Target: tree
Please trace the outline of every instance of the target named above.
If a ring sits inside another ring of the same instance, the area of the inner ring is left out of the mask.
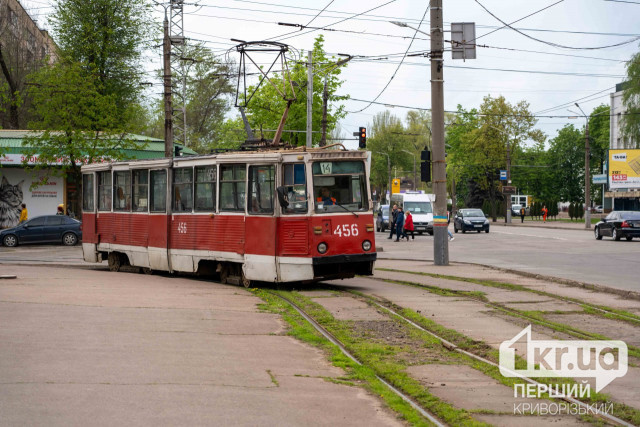
[[[335,94],[343,82],[339,78],[342,68],[330,66],[338,60],[327,57],[323,47],[324,37],[321,35],[316,38],[312,52],[314,67],[312,111],[313,134],[312,138],[313,144],[318,144],[321,138],[322,104],[322,97],[325,77],[327,81],[328,102],[327,113],[327,132],[331,131],[339,119],[345,117],[346,113],[342,105],[336,108],[332,103],[347,99],[349,96],[339,96]],[[252,127],[276,130],[286,106],[286,102],[274,87],[265,81],[259,88],[245,109]],[[306,131],[307,118],[306,110],[307,94],[307,69],[304,61],[298,61],[291,69],[291,78],[297,88],[296,93],[297,100],[291,105],[285,126],[286,130]],[[305,139],[296,137],[294,133],[284,131],[281,141],[299,145],[305,145]],[[269,78],[278,84],[282,84],[282,76],[276,73]],[[326,72],[317,72],[324,68],[328,68]],[[306,58],[306,53],[302,52],[301,57]],[[269,136],[273,136],[274,132],[270,132]],[[248,89],[249,94],[254,89]]]
[[[590,154],[590,172],[591,176],[603,173],[604,164],[607,160],[609,146],[610,132],[610,106],[602,104],[593,110],[589,118]],[[591,200],[596,199],[596,193],[601,192],[602,187],[597,185],[591,185]]]
[[[576,202],[584,199],[584,137],[583,132],[571,125],[565,125],[558,133],[558,135],[550,141],[549,158],[549,162],[552,170],[551,174],[555,189],[556,196],[562,201]]]
[[[151,18],[151,5],[144,0],[54,0],[54,11],[50,19],[54,34],[61,50],[61,57],[68,61],[80,63],[86,74],[91,74],[96,83],[96,89],[102,95],[109,95],[114,97],[116,117],[121,117],[124,124],[131,118],[130,108],[137,103],[141,93],[141,83],[145,74],[141,73],[142,52],[144,48],[149,46],[155,27]]]
[[[635,141],[635,146],[630,148],[636,148],[640,147],[640,52],[637,52],[630,60],[627,64],[627,78],[623,95],[623,101],[627,114],[622,117],[622,133],[624,137],[630,141]]]
[[[529,110],[528,102],[522,101],[514,105],[507,102],[504,97],[494,98],[486,95],[478,112],[478,116],[472,115],[465,116],[459,106],[459,113],[462,117],[461,128],[452,139],[452,157],[449,161],[455,166],[462,166],[468,182],[474,183],[489,199],[494,210],[491,214],[495,222],[497,218],[496,201],[501,201],[503,197],[499,190],[499,170],[506,168],[507,146],[515,156],[521,145],[530,140],[536,143],[543,142],[545,138],[541,131],[533,129],[537,121]],[[473,206],[473,202],[466,205]]]

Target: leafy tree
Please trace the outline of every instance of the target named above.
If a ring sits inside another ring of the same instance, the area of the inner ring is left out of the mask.
[[[393,175],[395,170],[412,170],[413,164],[413,157],[406,153],[405,150],[411,152],[414,148],[413,144],[405,135],[403,124],[399,118],[392,115],[387,109],[383,112],[378,113],[374,116],[372,125],[369,129],[369,135],[367,139],[367,149],[372,152],[371,180],[373,186],[380,189],[381,194],[388,189],[389,176],[388,165],[390,164],[392,169],[391,174]]]
[[[349,97],[336,95],[337,91],[344,82],[338,79],[343,67],[331,67],[337,60],[333,57],[329,58],[324,50],[324,39],[321,35],[316,38],[312,52],[315,73],[313,79],[312,123],[312,131],[317,132],[321,130],[324,81],[326,76],[328,96],[327,117],[327,132],[330,132],[341,118],[345,117],[346,113],[342,104],[336,108],[333,104]],[[252,128],[277,129],[287,103],[271,84],[264,82],[259,88],[249,103],[246,108]],[[287,130],[305,131],[307,120],[306,108],[307,96],[307,69],[304,61],[298,61],[291,69],[291,78],[297,88],[296,94],[297,100],[291,105],[285,126]],[[290,132],[284,132],[281,141],[303,146],[306,140]],[[277,74],[269,77],[274,83],[282,85],[282,76]],[[320,133],[313,133],[312,140],[314,145],[319,144],[321,137]],[[323,68],[327,68],[327,72],[317,72]],[[302,52],[301,57],[306,59],[306,53]],[[271,132],[267,137],[272,137],[275,132]],[[247,89],[249,93],[254,89]]]
[[[610,106],[602,104],[592,110],[589,120],[590,150],[591,155],[590,160],[590,170],[591,176],[603,173],[603,168],[606,161],[609,147],[610,131]],[[602,187],[597,185],[591,185],[591,200],[595,200],[598,193],[601,198]]]
[[[627,80],[623,96],[623,101],[627,114],[622,117],[622,134],[630,141],[635,141],[635,148],[640,147],[640,52],[637,52],[630,60],[627,64]]]
[[[80,63],[87,74],[92,74],[97,82],[96,88],[101,95],[110,95],[114,97],[117,117],[121,117],[124,123],[131,117],[129,109],[140,97],[142,76],[142,50],[149,45],[154,31],[157,27],[152,23],[150,3],[144,0],[54,0],[54,11],[50,19],[53,31],[61,50],[61,57],[67,60]]]
[[[578,201],[583,200],[584,174],[584,137],[583,133],[572,125],[565,125],[558,133],[558,135],[550,141],[549,158],[549,162],[552,169],[551,175],[555,186],[555,192],[561,201]]]
[[[569,205],[568,210],[568,214],[571,220],[573,220],[575,216],[576,218],[575,211],[575,206],[573,202],[572,201]]]

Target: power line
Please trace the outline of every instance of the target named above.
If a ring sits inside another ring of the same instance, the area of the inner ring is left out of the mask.
[[[565,103],[559,105],[554,107],[544,109],[536,112],[535,114],[545,113],[570,106],[573,106],[575,102],[583,101],[588,98],[590,98],[594,96],[602,94],[604,92],[608,92],[616,88],[614,87],[610,87],[605,89],[584,97]]]
[[[403,57],[398,66],[389,80],[382,90],[378,94],[374,99],[375,101],[381,96],[391,83],[397,74],[398,71],[402,65],[412,45],[419,30],[415,29],[414,35],[407,48]],[[423,21],[426,16],[427,12],[430,8],[426,8],[421,21],[417,28],[419,28]],[[352,113],[358,113],[363,111],[368,108],[372,104],[370,104],[357,111],[349,112]]]
[[[477,0],[473,0],[479,5],[489,14],[497,20],[507,27],[520,34],[532,40],[548,45],[560,48],[576,50],[595,50],[608,48],[620,46],[634,42],[640,40],[640,36],[630,39],[626,41],[610,45],[594,47],[578,47],[562,45],[557,43],[545,41],[540,39],[538,39],[526,34],[500,19]]]

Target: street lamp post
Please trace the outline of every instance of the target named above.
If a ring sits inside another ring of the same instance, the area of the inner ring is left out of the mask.
[[[391,191],[391,179],[392,181],[391,174],[391,168],[390,157],[387,153],[379,152],[371,152],[374,154],[378,154],[386,156],[388,161],[388,184],[389,198],[388,202],[390,203]]]
[[[511,162],[511,151],[510,147],[509,134],[504,130],[493,125],[489,125],[490,127],[503,133],[507,136],[506,151],[506,171],[507,175],[506,180],[508,187],[511,183],[511,176],[510,172]],[[506,214],[505,218],[507,224],[512,222],[511,199],[511,194],[508,194],[506,206]]]

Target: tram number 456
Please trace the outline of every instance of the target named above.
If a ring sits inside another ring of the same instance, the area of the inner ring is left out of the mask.
[[[341,224],[343,225],[338,225],[334,231],[334,234],[343,237],[358,236],[359,233],[358,228],[356,224]]]
[[[177,232],[181,234],[186,234],[187,232],[187,223],[185,222],[179,222],[177,226]]]

